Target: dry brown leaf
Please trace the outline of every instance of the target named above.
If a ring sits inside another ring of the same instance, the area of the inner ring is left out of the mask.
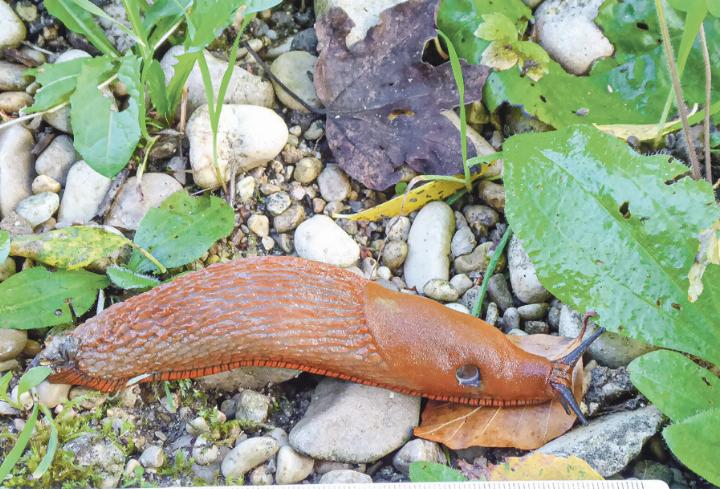
[[[573,425],[576,419],[574,414],[567,414],[559,401],[555,400],[541,405],[512,407],[477,407],[445,402],[430,401],[423,412],[421,424],[414,430],[414,434],[419,437],[442,443],[452,449],[461,449],[473,446],[496,447],[510,447],[528,450],[535,449],[568,431]],[[509,340],[514,342],[521,348],[529,352],[549,358],[556,358],[567,352],[575,342],[571,339],[548,335],[532,335],[528,336],[508,336]],[[573,393],[577,399],[582,399],[583,393],[582,359],[573,370]]]

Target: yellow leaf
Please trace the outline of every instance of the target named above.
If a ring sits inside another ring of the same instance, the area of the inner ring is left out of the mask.
[[[654,139],[658,136],[658,123],[650,124],[606,124],[608,125],[592,124],[598,129],[610,135],[626,140],[631,136],[637,137],[640,141],[646,141]],[[660,132],[661,136],[680,129],[681,127],[681,121],[678,119],[673,121],[669,121],[664,124]],[[688,115],[693,116],[697,111],[697,107],[694,107],[692,112]]]
[[[529,480],[603,480],[602,476],[595,471],[587,462],[575,456],[571,456],[566,458],[542,453],[536,453],[523,457],[509,457],[502,463],[494,466],[489,470],[488,479],[492,481]]]

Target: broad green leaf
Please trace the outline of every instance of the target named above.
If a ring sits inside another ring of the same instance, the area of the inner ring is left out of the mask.
[[[506,215],[536,267],[541,282],[559,299],[580,311],[597,310],[600,323],[610,330],[643,341],[697,355],[716,364],[720,363],[720,326],[716,320],[720,311],[720,287],[709,287],[696,303],[689,303],[687,274],[697,251],[697,235],[720,217],[720,212],[709,183],[686,178],[687,167],[663,155],[649,156],[639,155],[624,143],[589,126],[572,126],[555,132],[515,135],[504,144],[505,186],[507,196]],[[713,267],[706,272],[707,283],[720,284],[720,267]]]
[[[6,260],[9,255],[10,249],[10,234],[4,230],[0,230],[0,265]]]
[[[720,485],[720,464],[718,464],[718,440],[720,440],[720,408],[703,412],[681,422],[673,424],[663,430],[663,437],[672,451],[682,463],[714,485]]]
[[[662,350],[646,354],[634,360],[628,367],[633,384],[654,404],[666,415],[672,420],[677,422],[706,410],[720,407],[720,378],[708,370],[701,367],[680,353]]]
[[[159,280],[153,277],[138,273],[123,267],[117,266],[110,266],[106,272],[108,277],[115,286],[127,290],[143,290],[151,288],[159,284]]]
[[[467,481],[467,477],[459,471],[442,464],[431,462],[412,462],[409,467],[409,477],[411,481],[415,483],[424,482],[444,482]]]
[[[38,413],[38,405],[36,403],[30,416],[27,420],[21,432],[16,439],[13,447],[7,455],[0,465],[0,484],[7,477],[18,462],[22,456],[31,438],[37,421]]]
[[[168,96],[164,73],[158,61],[154,59],[143,66],[145,82],[147,86],[151,101],[155,109],[161,114],[167,114],[171,112],[170,102]]]
[[[118,73],[118,79],[124,84],[129,98],[127,111],[137,113],[137,119],[140,130],[144,137],[149,138],[145,125],[146,115],[145,93],[143,84],[141,80],[141,68],[142,60],[138,57],[128,54],[121,61]],[[136,145],[139,140],[139,136],[135,143]]]
[[[158,208],[150,209],[140,223],[134,239],[136,244],[148,251],[161,263],[168,268],[183,266],[199,258],[218,240],[231,234],[234,223],[234,213],[224,200],[212,196],[192,197],[182,190],[170,196]],[[128,268],[136,272],[143,272],[155,270],[155,266],[135,250],[128,264]]]
[[[143,19],[144,28],[148,31],[157,26],[162,22],[167,22],[169,18],[169,24],[172,24],[183,17],[192,4],[194,0],[159,0],[154,2],[147,11]]]
[[[71,105],[71,119],[74,135],[74,145],[87,164],[100,174],[111,178],[125,167],[132,155],[140,138],[141,130],[139,120],[140,112],[137,100],[130,97],[127,108],[122,111],[115,110],[111,99],[101,93],[97,86],[104,78],[107,73],[113,70],[113,65],[109,60],[98,65],[84,64],[77,80],[77,87],[70,99]],[[139,63],[138,59],[127,57],[122,62],[120,69],[126,73]]]
[[[60,20],[67,28],[76,33],[86,37],[93,45],[106,55],[116,56],[117,52],[106,36],[99,23],[95,20],[91,14],[71,0],[44,0],[45,7],[50,14]]]
[[[40,234],[15,236],[11,241],[11,255],[26,257],[53,267],[62,268],[71,270],[85,267],[93,263],[116,254],[125,247],[132,244],[127,238],[100,227],[80,226],[73,226],[59,229]]]
[[[36,367],[33,367],[23,374],[18,383],[18,389],[17,396],[19,400],[21,395],[35,387],[36,387],[50,375],[52,371],[49,367],[43,366]]]
[[[0,328],[31,329],[70,323],[73,319],[73,315],[80,316],[89,310],[95,302],[97,291],[109,285],[106,277],[82,270],[74,271],[61,271],[51,272],[41,267],[35,267],[14,275],[0,284]]]
[[[41,88],[34,94],[34,103],[29,107],[24,109],[24,113],[35,113],[47,110],[68,101],[70,96],[75,90],[78,76],[84,64],[93,58],[80,58],[56,64],[48,63],[44,64],[40,67],[27,70],[26,74],[34,77],[36,82],[40,84]]]
[[[233,15],[240,6],[244,3],[243,0],[203,0],[194,3],[187,16],[187,36],[184,44],[187,52],[199,51],[203,49],[219,36],[221,31],[225,29],[232,21]]]
[[[503,40],[517,40],[518,34],[515,23],[508,17],[500,13],[482,14],[482,21],[475,30],[474,35],[482,39],[490,41]]]

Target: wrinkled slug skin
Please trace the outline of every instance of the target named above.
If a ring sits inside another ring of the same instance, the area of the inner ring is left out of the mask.
[[[74,360],[50,380],[82,384],[103,390],[118,390],[131,379],[144,375],[143,381],[197,377],[248,365],[258,365],[295,368],[431,398],[486,405],[535,404],[554,397],[547,384],[552,366],[547,359],[527,353],[510,343],[500,331],[485,322],[416,295],[393,292],[345,270],[293,257],[257,257],[209,266],[110,307],[71,332],[77,343]],[[459,386],[454,375],[457,369],[468,364],[478,366],[482,382],[479,388]]]

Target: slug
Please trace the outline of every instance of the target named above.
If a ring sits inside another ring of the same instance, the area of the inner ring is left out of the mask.
[[[601,333],[601,329],[563,358],[552,361],[517,348],[496,328],[483,321],[420,296],[394,292],[346,270],[293,257],[256,257],[219,264],[188,274],[108,308],[67,334],[52,337],[38,362],[52,368],[51,382],[82,385],[106,392],[117,391],[129,383],[200,377],[248,365],[296,369],[433,399],[481,406],[516,406],[538,404],[557,398],[582,421],[586,422],[570,390],[572,368],[589,344]]]

